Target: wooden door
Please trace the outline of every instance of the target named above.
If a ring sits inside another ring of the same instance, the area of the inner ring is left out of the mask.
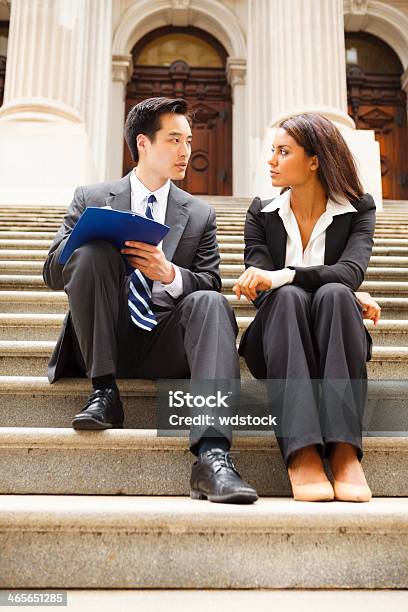
[[[134,60],[134,72],[128,85],[126,103],[126,115],[133,105],[146,98],[155,96],[182,97],[188,102],[189,110],[193,116],[193,139],[192,154],[184,180],[175,182],[183,189],[193,194],[205,194],[232,195],[232,108],[231,91],[226,79],[225,66],[191,66],[183,59],[174,60],[169,66],[136,64],[142,47],[153,39],[154,34],[158,37],[187,30],[180,28],[163,28],[158,32],[151,34],[133,50]],[[123,173],[126,174],[134,165],[125,142]],[[206,34],[206,41],[211,40],[211,44],[218,46],[216,50],[219,54],[226,53]],[[188,28],[189,34],[198,35],[196,29]]]
[[[5,77],[6,63],[6,57],[2,56],[0,56],[0,106],[3,104],[4,92]]]
[[[5,78],[6,64],[6,57],[0,54],[0,107],[3,103]],[[0,36],[8,38],[9,26],[9,22],[0,20]]]
[[[407,105],[406,94],[401,88],[401,77],[402,67],[395,53],[383,41],[365,33],[354,33],[346,36],[346,46],[360,56],[356,64],[347,64],[348,112],[355,122],[357,129],[372,129],[380,146],[383,199],[408,199],[408,152]]]
[[[375,136],[380,145],[382,183],[383,199],[408,199],[408,165],[407,144],[408,140],[406,94],[401,89],[399,78],[386,75],[365,76],[357,67],[348,71],[349,107],[349,114],[354,118],[357,129],[370,129],[375,131]]]

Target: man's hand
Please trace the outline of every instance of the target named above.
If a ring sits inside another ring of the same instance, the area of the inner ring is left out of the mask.
[[[381,315],[381,308],[375,300],[371,297],[370,293],[366,292],[355,292],[356,297],[362,306],[362,313],[364,319],[369,319],[374,321],[374,325],[376,325],[380,319]]]
[[[173,265],[166,258],[162,250],[156,246],[145,243],[134,241],[126,241],[125,248],[121,249],[121,253],[128,255],[128,260],[131,266],[140,270],[145,276],[154,281],[160,281],[166,284],[171,283],[175,277],[175,270]]]
[[[272,287],[272,281],[268,274],[265,270],[259,269],[255,267],[248,267],[238,279],[234,285],[233,290],[238,300],[239,300],[243,294],[248,300],[255,300],[257,296],[257,290],[261,291],[271,289]]]

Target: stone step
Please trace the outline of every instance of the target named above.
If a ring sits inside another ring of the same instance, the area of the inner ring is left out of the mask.
[[[245,215],[243,214],[237,217],[229,216],[224,216],[217,214],[217,229],[225,229],[229,227],[234,227],[240,229],[244,229],[245,219]],[[377,222],[375,226],[375,232],[390,232],[394,231],[398,233],[402,233],[406,232],[408,227],[407,220],[399,220],[392,223],[386,221],[380,222],[382,221]]]
[[[359,288],[359,291],[368,291],[373,294],[391,297],[396,297],[408,293],[408,281],[396,281],[380,280],[380,279],[388,277],[381,272],[381,268],[378,273],[376,268],[371,268],[370,272],[367,274],[367,278]],[[239,274],[235,274],[233,278],[227,278],[223,277],[222,282],[223,293],[231,293],[233,287],[235,284]],[[23,283],[26,276],[22,275],[19,277]],[[0,275],[0,286],[2,286],[2,280],[3,275]],[[401,278],[408,278],[408,277],[401,274]],[[379,280],[374,280],[378,278]]]
[[[381,297],[399,298],[408,293],[408,282],[384,281],[374,281],[364,281],[358,291],[368,291],[371,295]]]
[[[48,250],[32,249],[0,249],[0,258],[2,262],[7,261],[26,261],[39,263],[43,264],[48,254]]]
[[[408,210],[404,211],[395,211],[395,212],[387,210],[388,211],[376,211],[376,218],[377,222],[386,221],[392,222],[396,219],[405,219],[408,223]],[[237,216],[235,217],[245,216],[245,215],[249,207],[249,204],[247,208],[243,208],[240,206],[235,208],[233,207],[223,207],[217,203],[216,208],[217,216],[232,217]],[[12,214],[8,216],[12,219]],[[61,212],[64,214],[65,210]]]
[[[51,385],[46,376],[14,376],[0,376],[0,394],[2,409],[2,424],[8,427],[45,427],[62,428],[70,427],[73,415],[80,411],[92,389],[91,383],[86,377],[68,378],[61,378]],[[363,430],[367,437],[398,437],[408,435],[408,380],[398,379],[391,380],[368,380],[368,397],[363,420]],[[157,399],[158,385],[155,381],[143,379],[118,379],[119,386],[125,414],[125,429],[157,429]],[[258,403],[265,399],[265,388],[263,382],[243,377],[241,389],[244,398],[248,397],[248,405],[253,403],[255,396]],[[270,432],[262,431],[260,435],[270,435]],[[246,432],[239,431],[239,436]]]
[[[393,320],[381,319],[375,326],[373,321],[365,319],[364,323],[373,339],[373,343],[378,346],[408,346],[408,319],[404,320]],[[237,320],[240,332],[239,337],[243,332],[249,326],[253,319],[253,316],[237,316]],[[0,316],[0,325],[2,324],[1,315]],[[6,329],[8,324],[6,321]]]
[[[18,259],[13,259],[13,250],[9,250],[5,252],[10,258],[4,258],[4,252],[0,251],[0,272],[6,274],[42,274],[44,262],[44,257],[38,257],[38,255],[33,257],[26,256]],[[389,269],[390,279],[393,275],[398,277],[406,275],[408,279],[408,257],[381,257],[373,256],[370,260],[367,275],[370,274],[370,270],[383,268],[386,275]],[[221,273],[227,274],[231,272],[239,274],[244,271],[244,258],[243,253],[221,253]],[[32,250],[33,254],[43,253],[43,251]],[[17,255],[23,252],[16,251]],[[24,251],[24,253],[30,253],[30,251]]]
[[[408,214],[391,215],[386,213],[377,213],[376,220],[376,225],[383,225],[394,226],[399,222],[402,224],[408,225]],[[231,211],[227,211],[217,208],[216,211],[217,220],[224,222],[229,220],[237,222],[245,221],[246,215],[248,209]],[[13,220],[13,216],[7,216],[0,217],[5,220]],[[35,221],[39,219],[33,218],[25,217],[29,221]],[[60,219],[60,215],[54,216],[54,220]],[[18,217],[23,220],[24,217]]]
[[[30,219],[35,219],[43,216],[55,218],[61,217],[66,213],[67,205],[52,205],[45,210],[41,210],[30,207],[26,209],[22,209],[12,206],[8,208],[1,208],[0,213],[1,217],[13,219],[15,215],[23,218]],[[215,207],[217,213],[227,215],[231,214],[233,215],[245,213],[252,202],[252,198],[237,198],[230,196],[224,201],[207,196],[200,196],[200,199],[206,201]],[[395,204],[391,205],[385,203],[383,210],[375,212],[378,219],[384,218],[392,220],[396,218],[408,218],[408,205]]]
[[[40,219],[58,219],[65,214],[67,207],[58,207],[46,210],[30,210],[25,211],[16,209],[10,210],[0,210],[0,221],[5,220],[15,220],[13,219],[32,221],[36,221]],[[252,200],[248,200],[243,208],[240,202],[238,206],[223,206],[219,203],[216,203],[216,208],[217,216],[224,217],[240,217],[244,216]],[[385,210],[376,212],[377,221],[385,220],[391,222],[396,218],[404,218],[408,220],[408,211],[400,210]]]
[[[24,237],[17,238],[13,238],[5,236],[0,237],[0,251],[5,250],[46,250],[47,252],[52,243],[55,233],[48,237],[44,237],[44,232],[36,232],[37,238],[28,238],[25,232]],[[401,237],[392,238],[392,237],[381,238],[375,237],[373,246],[399,248],[408,247],[408,239]],[[232,243],[241,245],[236,249],[240,252],[244,249],[243,232],[237,232],[230,235],[224,234],[218,236],[218,242],[220,246],[228,246]],[[43,238],[38,237],[42,234]]]
[[[385,267],[375,266],[373,267],[369,266],[366,271],[365,278],[368,280],[396,280],[400,279],[402,281],[408,279],[408,268],[402,267]],[[234,282],[244,272],[245,268],[243,264],[220,264],[220,272],[223,279],[223,284],[227,282]]]
[[[23,427],[65,427],[70,426],[72,418],[83,406],[86,399],[92,390],[92,386],[89,379],[85,377],[69,378],[61,378],[51,385],[43,371],[42,376],[0,376],[0,401],[2,408],[2,423],[8,426]],[[117,379],[123,403],[126,409],[125,420],[125,427],[134,429],[157,428],[156,412],[157,390],[157,385],[155,381],[142,379]],[[391,386],[387,392],[390,397],[395,395],[399,390]],[[401,413],[399,419],[404,418]]]
[[[44,261],[48,254],[48,249],[6,249],[0,249],[0,258],[3,260],[39,260]],[[373,250],[372,262],[374,257],[389,257],[393,257],[397,262],[401,262],[401,265],[406,265],[405,260],[408,260],[408,247],[400,246],[375,246]],[[239,242],[220,242],[218,243],[222,259],[229,255],[236,257],[240,257],[243,261],[243,256],[245,245],[243,241]],[[39,238],[45,235],[39,233]]]
[[[0,250],[4,249],[8,250],[12,249],[25,250],[48,250],[52,243],[52,239],[16,239],[0,238]]]
[[[395,257],[403,260],[408,257],[408,246],[374,246],[371,259],[372,261],[373,256],[380,257]],[[218,244],[221,255],[233,254],[243,257],[245,245],[243,241],[239,242],[223,242],[219,241]],[[7,258],[13,259],[13,253],[17,253],[18,251],[9,250],[7,251],[0,250],[0,257],[5,258],[4,253],[8,253]],[[47,252],[42,251],[46,257]]]
[[[408,298],[378,297],[373,294],[372,296],[381,307],[381,314],[383,319],[389,319],[393,320],[397,319],[406,320],[408,319]],[[244,297],[237,301],[235,294],[226,294],[226,297],[233,308],[237,316],[253,316],[255,312],[255,308],[252,303],[247,300]],[[36,312],[38,309],[30,310],[22,310],[24,304],[20,303],[15,305],[20,309],[21,312]],[[0,292],[0,312],[2,309],[2,292]],[[13,310],[8,310],[8,312],[17,312],[12,305]],[[44,294],[41,292],[36,292],[39,297]],[[56,312],[55,310],[49,311],[50,312]],[[6,311],[4,307],[2,311]]]
[[[400,223],[396,223],[395,226],[383,225],[377,224],[375,230],[375,236],[382,235],[384,234],[384,237],[395,235],[396,237],[400,236],[404,238],[408,232],[408,226],[403,225]],[[228,220],[222,221],[217,220],[217,233],[223,234],[224,233],[232,233],[228,230],[234,230],[236,234],[243,235],[244,231],[244,223],[239,221]]]
[[[218,195],[200,195],[199,198],[213,205],[222,206],[231,209],[240,206],[249,205],[254,197],[248,196],[225,196],[216,194]],[[408,200],[383,199],[384,210],[392,212],[393,211],[406,210],[408,213]],[[33,205],[27,204],[9,204],[5,203],[1,205],[0,210],[4,212],[17,210],[21,212],[29,212],[37,209],[33,209]],[[66,205],[56,203],[51,205],[47,205],[47,211],[60,211],[64,212],[66,209]]]
[[[371,280],[367,280],[360,286],[359,291],[367,291],[374,295],[389,297],[396,297],[408,294],[408,281],[391,281]],[[237,277],[233,278],[223,278],[222,283],[223,293],[231,293]],[[2,287],[2,275],[0,275],[0,287]],[[370,274],[369,278],[373,278],[375,276]],[[25,276],[21,276],[20,279],[26,278]]]
[[[43,376],[46,372],[47,364],[55,344],[53,341],[19,341],[0,340],[0,375]],[[367,365],[370,378],[375,379],[401,379],[408,376],[408,346],[373,346],[373,354],[372,359]],[[241,357],[241,377],[252,378],[243,359]]]
[[[156,429],[129,429],[79,433],[70,428],[40,428],[0,427],[0,494],[128,495],[175,496],[189,495],[189,477],[194,457],[188,450],[188,436],[171,437],[157,435]],[[269,431],[269,435],[247,436],[234,433],[231,453],[237,452],[236,467],[257,490],[260,496],[291,496],[290,484],[274,434]],[[363,437],[364,458],[362,462],[368,483],[375,497],[403,497],[408,495],[408,483],[406,477],[408,466],[408,437],[400,436]],[[329,465],[326,461],[327,473],[331,476]]]
[[[5,313],[48,313],[52,314],[65,313],[68,308],[68,298],[64,291],[36,291],[0,291],[0,312]]]
[[[19,217],[12,215],[5,216],[0,214],[0,225],[7,223],[17,223],[22,226],[41,223],[45,226],[50,223],[54,225],[62,222],[65,212],[66,211],[61,211],[59,214],[47,217],[28,218],[27,216]],[[393,227],[408,226],[408,214],[377,213],[376,223],[376,227]],[[217,209],[216,214],[218,221],[227,222],[225,221],[245,222],[247,209],[241,210],[239,211],[227,212]]]
[[[42,276],[38,275],[18,274],[0,274],[0,292],[5,291],[27,291],[32,289],[39,291],[50,292],[43,280]],[[369,292],[373,295],[384,297],[402,297],[408,293],[408,282],[402,281],[392,281],[368,280],[363,282],[359,290]],[[235,283],[236,279],[227,279],[222,280],[223,288],[223,293],[230,293]]]
[[[403,243],[407,235],[407,231],[398,232],[395,230],[391,230],[387,231],[385,230],[375,231],[375,238],[382,240],[387,240],[391,239],[399,241]],[[227,236],[243,236],[243,228],[225,227],[227,228],[218,228],[217,235],[220,240]]]
[[[6,273],[9,270],[38,270],[42,271],[43,264],[48,254],[48,250],[26,249],[19,250],[15,249],[4,249],[0,251],[0,269]],[[379,251],[380,247],[374,247],[372,256],[369,263],[370,266],[383,267],[408,267],[408,256],[401,255],[397,250],[393,256],[386,247]],[[231,244],[223,245],[219,245],[220,250],[221,264],[244,263],[244,243],[240,246],[233,243],[232,249]],[[408,250],[401,247],[401,251],[408,254]]]
[[[44,263],[43,261],[11,260],[0,260],[0,273],[9,274],[33,275],[37,274],[42,275],[42,272]]]
[[[2,230],[17,231],[49,231],[53,230],[55,234],[61,225],[62,217],[61,220],[57,222],[50,222],[44,223],[40,222],[22,223],[17,221],[13,221],[1,222],[0,226]]]
[[[52,220],[57,221],[66,214],[67,207],[58,207],[58,208],[40,211],[22,211],[17,209],[13,210],[0,210],[0,222],[17,220],[21,221],[34,222],[41,220],[47,221]],[[240,202],[239,206],[227,207],[223,206],[217,203],[215,207],[216,208],[217,218],[244,218],[252,200],[248,200],[243,207]],[[385,222],[392,223],[398,219],[404,220],[408,223],[408,210],[385,210],[376,212],[376,218],[377,222]]]
[[[42,238],[29,238],[25,233],[24,237],[16,238],[8,237],[3,234],[0,238],[0,251],[19,250],[29,251],[34,250],[45,250],[47,255],[55,234],[45,238],[43,232],[37,232],[35,233],[44,237]],[[237,245],[237,251],[242,253],[244,247],[243,232],[233,232],[230,234],[218,234],[218,242],[220,247],[224,245],[230,249],[232,243]],[[408,247],[408,240],[403,237],[386,237],[380,238],[375,235],[374,242],[374,246],[388,247]]]
[[[55,235],[55,231],[41,231],[43,232],[31,231],[27,232],[23,231],[16,231],[0,230],[0,239],[15,239],[24,240],[26,239],[31,240],[33,239],[48,240],[52,241]]]
[[[62,218],[55,221],[42,222],[32,222],[28,223],[19,221],[14,221],[0,222],[0,231],[4,234],[8,234],[3,237],[9,238],[11,234],[23,233],[28,238],[31,234],[31,239],[35,238],[35,234],[47,234],[44,238],[54,237],[61,225]],[[389,235],[394,233],[398,236],[405,237],[407,230],[407,221],[397,220],[393,224],[377,223],[375,229],[375,235],[384,233]],[[217,220],[217,229],[220,233],[224,233],[229,229],[234,229],[236,233],[242,235],[244,228],[244,218],[240,221],[236,221],[228,219],[224,221]],[[17,240],[20,237],[16,236]]]
[[[63,220],[63,214],[54,218],[42,219],[24,219],[18,218],[0,219],[0,229],[3,231],[42,231],[49,232],[59,228]],[[394,217],[391,219],[387,217],[377,218],[376,226],[376,230],[384,230],[389,231],[394,229],[401,230],[408,227],[408,215],[401,217]],[[223,227],[232,224],[235,226],[243,227],[246,220],[246,210],[240,215],[223,215],[218,212],[216,219],[218,227]]]
[[[16,213],[13,215],[2,215],[0,212],[0,226],[7,226],[10,224],[18,224],[24,227],[25,226],[39,225],[40,224],[46,227],[50,225],[54,226],[54,225],[62,222],[63,220],[64,214],[53,215],[47,216],[44,215],[32,216],[23,215]]]
[[[42,232],[53,230],[55,235],[60,226],[60,223],[43,225],[39,224],[26,225],[22,226],[17,223],[2,223],[0,226],[3,231],[8,230],[11,232],[23,231],[27,232],[31,231]],[[379,228],[375,233],[375,238],[380,239],[387,239],[394,238],[399,240],[403,240],[407,234],[406,230],[399,230],[392,228],[385,229]],[[243,226],[234,226],[228,223],[225,226],[219,225],[217,231],[217,235],[221,238],[235,236],[233,235],[243,236]]]
[[[0,313],[0,340],[57,340],[65,314],[17,313]]]
[[[389,268],[391,267],[396,268],[403,268],[408,269],[408,257],[400,256],[381,256],[373,254],[369,262],[369,267],[373,267],[378,268],[382,267]],[[222,249],[220,254],[221,258],[221,264],[239,264],[243,265],[244,260],[244,256],[243,252],[223,252]],[[3,259],[3,254],[1,251],[0,255]],[[12,255],[13,251],[7,251]],[[0,267],[4,263],[0,261]]]
[[[375,227],[375,234],[382,233],[386,233],[390,234],[394,233],[398,236],[399,234],[403,235],[403,234],[407,235],[408,227],[404,222],[395,222],[395,224],[385,224],[377,223]],[[223,220],[217,219],[217,230],[224,231],[231,228],[235,229],[237,234],[243,234],[244,226],[244,219],[240,220],[227,219]]]
[[[20,289],[40,289],[48,292],[48,289],[44,282],[43,277],[39,275],[26,275],[0,274],[0,290],[13,289],[13,290]]]
[[[0,340],[57,340],[61,327],[64,318],[64,314],[19,313],[0,313]],[[372,335],[374,344],[381,346],[408,346],[408,318],[405,320],[393,320],[381,319],[375,327],[371,320],[364,320],[365,325]],[[254,316],[237,316],[239,331],[238,339],[251,322]]]
[[[68,298],[64,291],[36,291],[0,291],[0,313],[27,313],[64,314],[68,308]],[[408,298],[398,298],[376,297],[376,299],[382,309],[382,317],[386,319],[408,319]],[[235,294],[227,294],[226,297],[238,316],[250,316],[254,314],[255,310],[254,306],[244,298],[237,300]]]
[[[408,584],[408,568],[406,564],[408,499],[374,498],[369,504],[348,504],[340,502],[317,504],[297,502],[289,498],[261,498],[252,505],[217,504],[197,501],[186,497],[108,496],[5,495],[0,497],[0,545],[3,551],[0,587],[25,589],[57,587],[61,589],[106,588],[259,588],[406,588]],[[56,562],[56,543],[60,562]]]

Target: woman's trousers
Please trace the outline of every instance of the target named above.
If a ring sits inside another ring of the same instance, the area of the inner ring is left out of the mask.
[[[292,284],[285,285],[274,290],[265,298],[241,342],[240,349],[253,376],[260,379],[267,379],[269,408],[276,418],[275,433],[286,467],[293,452],[303,447],[315,444],[322,458],[327,457],[333,442],[346,442],[356,446],[358,459],[362,460],[362,437],[363,417],[367,395],[367,378],[366,361],[369,350],[370,337],[363,324],[362,309],[353,291],[342,283],[327,283],[312,293]]]

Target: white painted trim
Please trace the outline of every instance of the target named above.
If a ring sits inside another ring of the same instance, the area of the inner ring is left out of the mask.
[[[405,71],[408,66],[408,16],[397,8],[385,2],[381,2],[377,0],[370,0],[367,4],[365,14],[366,18],[361,23],[361,30],[372,34],[384,40],[398,55]],[[344,14],[347,17],[348,15],[352,16],[351,4],[351,0],[345,0],[343,8]],[[352,29],[347,27],[347,18],[345,20],[345,27],[346,31],[352,31]]]
[[[124,12],[114,33],[112,49],[112,55],[125,55],[130,53],[136,42],[149,32],[162,26],[171,25],[171,16],[173,5],[171,0],[140,0],[132,5]],[[211,33],[222,43],[231,57],[246,59],[246,41],[237,16],[234,12],[222,3],[215,0],[192,0],[190,5],[191,17],[191,25],[201,28]]]

